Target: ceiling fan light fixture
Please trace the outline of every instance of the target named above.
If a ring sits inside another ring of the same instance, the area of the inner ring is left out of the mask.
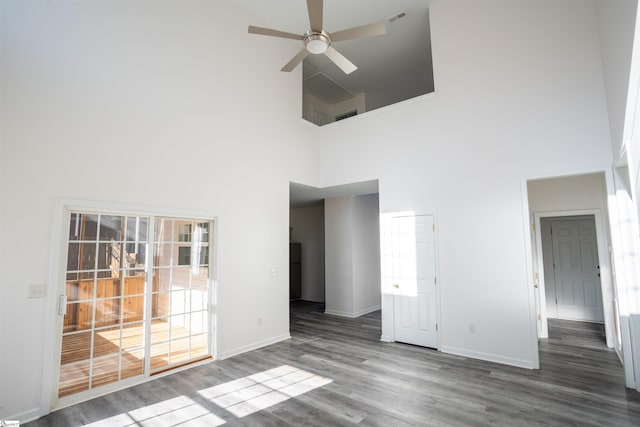
[[[327,34],[323,32],[324,33],[312,33],[305,36],[304,41],[305,47],[308,52],[312,54],[321,54],[325,53],[328,48],[330,44],[330,40]]]

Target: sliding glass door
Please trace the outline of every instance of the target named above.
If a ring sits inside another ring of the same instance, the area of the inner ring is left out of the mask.
[[[58,397],[70,396],[131,378],[143,377],[201,359],[210,357],[209,320],[209,271],[210,221],[106,214],[90,212],[71,212],[69,222],[65,291],[60,300],[60,314],[64,314],[61,345]]]
[[[209,266],[209,222],[203,222],[166,218],[159,218],[156,223],[153,275],[151,322],[151,372],[163,371],[173,365],[208,356],[207,338],[208,334],[208,288]]]

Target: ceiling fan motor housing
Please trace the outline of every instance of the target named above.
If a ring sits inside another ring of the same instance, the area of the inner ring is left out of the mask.
[[[329,34],[324,31],[318,32],[313,32],[309,31],[304,34],[304,44],[307,51],[312,54],[321,54],[325,53],[331,42]]]

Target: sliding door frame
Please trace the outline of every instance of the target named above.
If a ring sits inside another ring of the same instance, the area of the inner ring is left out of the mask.
[[[72,395],[58,399],[58,387],[60,367],[60,353],[62,342],[62,329],[64,316],[58,314],[59,296],[65,294],[65,277],[67,264],[68,228],[71,211],[94,212],[104,214],[153,217],[153,224],[158,217],[168,217],[189,220],[202,220],[211,222],[209,246],[209,283],[208,308],[209,318],[208,331],[209,351],[215,361],[218,357],[218,352],[217,303],[217,282],[218,238],[219,216],[211,212],[192,210],[185,210],[116,203],[68,199],[58,199],[55,204],[51,232],[50,260],[48,293],[46,299],[46,312],[44,330],[45,345],[42,370],[42,382],[40,402],[40,417],[54,410],[73,404],[170,374],[211,361],[211,359],[174,368],[162,373],[152,374],[146,369],[142,376],[123,380],[84,392],[81,397]],[[152,226],[149,233],[149,243],[154,238]],[[148,281],[149,274],[153,269],[153,261],[146,275]],[[152,253],[147,255],[154,258]]]

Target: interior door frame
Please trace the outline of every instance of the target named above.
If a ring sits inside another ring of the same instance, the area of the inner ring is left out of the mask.
[[[436,303],[436,318],[437,328],[436,335],[437,337],[436,350],[440,350],[442,345],[441,308],[441,281],[439,271],[439,260],[438,229],[437,214],[432,211],[427,212],[417,211],[400,211],[396,212],[386,212],[380,214],[381,278],[381,291],[382,295],[381,302],[382,324],[382,330],[381,341],[386,342],[395,342],[395,306],[394,302],[395,294],[392,284],[392,273],[385,258],[385,247],[390,246],[391,220],[393,217],[422,216],[432,216],[434,228],[434,252],[435,274],[437,279],[435,287]]]
[[[209,320],[209,331],[210,351],[214,360],[218,358],[218,346],[219,338],[217,310],[211,308],[217,305],[218,238],[219,216],[215,213],[200,211],[172,209],[127,204],[68,199],[58,199],[55,203],[53,214],[50,254],[49,285],[45,303],[46,307],[44,321],[44,349],[42,361],[42,380],[39,416],[44,416],[54,410],[123,388],[175,373],[201,364],[208,363],[211,359],[176,368],[151,376],[149,372],[144,372],[144,378],[134,378],[101,387],[94,395],[90,393],[80,400],[71,401],[57,396],[57,389],[59,370],[59,358],[62,341],[61,330],[64,316],[58,315],[58,296],[65,293],[65,282],[68,229],[70,211],[93,211],[107,214],[156,217],[172,217],[188,219],[203,219],[211,222],[209,253]]]
[[[614,336],[615,332],[613,306],[613,293],[605,291],[608,288],[612,289],[611,270],[607,248],[609,247],[605,238],[605,226],[600,209],[586,209],[582,210],[534,212],[534,223],[535,239],[533,243],[536,252],[534,267],[537,280],[539,300],[537,304],[540,309],[540,329],[538,333],[538,338],[548,338],[548,323],[546,299],[546,285],[544,279],[544,268],[542,243],[542,231],[541,222],[542,218],[556,218],[580,216],[593,216],[594,220],[598,250],[598,261],[601,268],[601,275],[600,279],[606,340],[607,347],[613,348],[615,341]]]

